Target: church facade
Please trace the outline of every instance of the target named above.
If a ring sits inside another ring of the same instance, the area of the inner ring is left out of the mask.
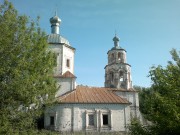
[[[59,32],[59,26],[61,21],[59,17],[56,15],[50,19],[51,27],[51,33],[48,37],[49,49],[54,52],[57,56],[57,65],[54,71],[54,77],[57,81],[58,90],[55,97],[56,101],[54,105],[50,107],[46,108],[44,125],[46,129],[58,131],[69,131],[73,132],[80,131],[114,132],[115,131],[122,132],[126,132],[131,119],[132,117],[140,118],[139,107],[139,103],[138,92],[133,89],[132,85],[131,70],[131,66],[127,63],[126,58],[126,50],[120,47],[119,43],[119,39],[116,35],[113,39],[114,45],[107,53],[108,57],[108,62],[105,68],[105,82],[104,87],[94,87],[78,85],[76,87],[76,77],[74,74],[74,62],[75,48],[72,47],[68,41],[68,40],[61,36]]]

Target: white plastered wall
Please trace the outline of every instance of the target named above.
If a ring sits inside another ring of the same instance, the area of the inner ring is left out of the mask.
[[[54,44],[50,44],[49,46],[49,50],[50,50],[56,54],[57,58],[57,66],[55,68],[55,74],[53,75],[63,75],[66,71],[70,71],[73,75],[74,73],[74,56],[75,50],[74,50],[70,47],[69,47],[66,45]],[[71,60],[70,61],[70,67],[67,67],[66,64],[67,59]]]
[[[139,106],[139,101],[138,92],[126,92],[116,91],[116,93],[117,95],[126,99],[131,103],[130,108],[131,112],[131,116],[132,118],[136,117],[137,118],[141,121],[142,119],[140,115]]]
[[[71,91],[75,89],[75,79],[77,78],[58,78],[56,79],[57,83],[57,87],[59,87],[58,91],[56,93],[55,97],[58,97],[63,94],[69,91]]]
[[[58,131],[85,131],[89,130],[98,131],[126,131],[127,129],[127,125],[130,124],[130,109],[128,105],[122,104],[59,104],[55,106],[46,110],[45,117],[45,128],[49,128],[48,116],[49,118],[50,116],[50,112],[53,110],[56,115],[56,120],[55,124],[54,129]],[[87,124],[87,114],[90,113],[94,113],[95,119],[95,124],[93,128],[92,127],[90,128]],[[108,114],[109,127],[104,127],[102,124],[102,114]]]
[[[63,54],[62,45],[56,44],[50,44],[49,46],[49,50],[55,53],[55,54],[57,58],[57,65],[54,69],[54,75],[62,75],[62,56]]]
[[[70,71],[73,75],[74,73],[74,50],[73,50],[70,48],[66,46],[63,46],[63,57],[62,70],[62,74],[66,72],[66,71]],[[67,59],[71,60],[70,61],[70,67],[67,67],[66,64]]]

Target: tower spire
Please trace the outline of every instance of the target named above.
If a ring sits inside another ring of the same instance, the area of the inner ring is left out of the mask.
[[[114,47],[118,47],[119,45],[119,39],[116,34],[116,30],[115,32],[115,37],[113,39],[114,43]]]

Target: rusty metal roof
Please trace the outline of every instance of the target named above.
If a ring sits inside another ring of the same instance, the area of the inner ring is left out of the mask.
[[[56,78],[75,78],[77,77],[70,72],[71,71],[67,71],[62,75],[53,76]]]
[[[111,91],[115,91],[128,92],[138,92],[138,91],[132,88],[128,89],[120,88],[106,88]]]
[[[58,97],[57,101],[60,103],[107,103],[126,104],[130,104],[130,102],[123,98],[117,95],[112,91],[110,90],[113,88],[96,87],[81,86],[77,86],[75,90],[62,96]]]

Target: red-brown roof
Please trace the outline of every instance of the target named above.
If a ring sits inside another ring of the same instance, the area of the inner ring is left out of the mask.
[[[71,71],[67,71],[62,75],[53,76],[56,78],[75,78],[77,77],[70,72]]]
[[[111,91],[116,91],[129,92],[138,92],[138,91],[132,88],[128,89],[118,88],[106,88]]]
[[[96,87],[78,86],[77,86],[75,90],[71,92],[59,97],[57,100],[60,103],[111,103],[126,104],[130,104],[130,102],[123,98],[117,95],[112,91],[110,91],[111,88]]]

